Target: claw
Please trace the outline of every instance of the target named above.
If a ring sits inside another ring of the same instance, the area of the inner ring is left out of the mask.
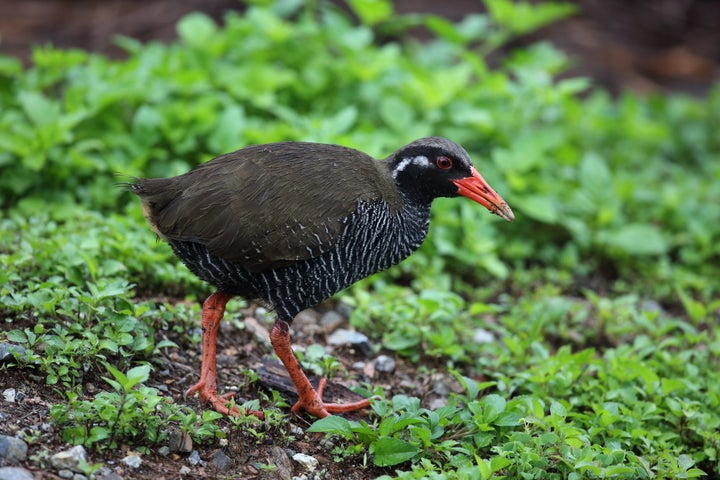
[[[314,416],[320,418],[326,417],[332,413],[342,413],[354,411],[370,406],[371,398],[345,404],[331,403],[325,403],[321,398],[328,382],[325,378],[321,378],[317,388],[313,388],[291,349],[290,337],[288,323],[278,319],[270,330],[270,340],[276,353],[286,368],[298,392],[298,400],[290,409],[294,413],[304,410]]]

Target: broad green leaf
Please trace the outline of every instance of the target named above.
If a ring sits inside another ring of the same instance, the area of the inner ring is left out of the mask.
[[[484,408],[484,420],[489,423],[497,419],[499,415],[505,411],[506,405],[506,400],[498,394],[490,394],[483,397],[480,401]]]
[[[352,426],[349,421],[342,417],[334,415],[331,415],[315,421],[307,430],[308,432],[327,433],[338,434],[349,439],[353,434]]]
[[[217,27],[214,21],[210,17],[203,13],[195,12],[187,15],[180,20],[176,27],[178,34],[183,41],[189,45],[196,47],[202,47],[206,44],[211,41],[213,37],[217,34]]]
[[[393,14],[393,3],[389,0],[348,0],[348,3],[353,10],[365,25],[372,26],[378,23],[389,19]]]
[[[145,381],[149,378],[151,367],[147,364],[131,368],[127,373],[127,377],[128,381],[125,387],[128,390],[134,386]]]
[[[383,467],[396,465],[411,459],[422,451],[406,441],[391,437],[381,437],[371,445],[371,451],[374,455],[374,464]]]
[[[603,232],[600,236],[601,242],[612,248],[618,249],[627,254],[634,255],[658,255],[666,252],[668,248],[668,244],[665,237],[658,228],[653,225],[638,223],[633,223],[624,225],[613,231]]]

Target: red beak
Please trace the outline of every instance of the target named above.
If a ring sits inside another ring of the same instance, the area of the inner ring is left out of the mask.
[[[514,221],[514,215],[512,211],[505,201],[493,190],[475,168],[471,166],[471,171],[472,175],[453,182],[458,186],[458,194],[466,197],[482,205],[495,214],[508,221]]]

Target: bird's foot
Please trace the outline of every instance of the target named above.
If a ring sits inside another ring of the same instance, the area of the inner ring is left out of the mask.
[[[365,399],[358,401],[343,404],[323,402],[322,398],[327,382],[325,378],[321,378],[316,390],[311,388],[299,394],[298,400],[291,409],[292,413],[297,413],[301,410],[304,410],[310,414],[318,418],[323,418],[328,416],[333,413],[342,413],[354,411],[369,407],[371,403],[370,399]]]
[[[222,395],[218,395],[217,390],[207,386],[205,382],[201,381],[191,387],[186,391],[184,396],[187,397],[197,392],[201,402],[210,404],[215,411],[222,414],[231,416],[248,415],[252,415],[260,419],[264,419],[264,412],[255,410],[242,408],[236,405],[229,407],[226,405],[236,396],[235,392],[226,393]]]

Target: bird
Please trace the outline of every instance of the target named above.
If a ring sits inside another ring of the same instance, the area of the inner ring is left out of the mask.
[[[186,395],[198,394],[200,399],[224,415],[248,414],[263,418],[263,412],[232,406],[232,393],[219,395],[217,385],[216,338],[227,301],[236,296],[262,302],[275,311],[275,319],[268,336],[275,353],[285,367],[297,391],[298,399],[291,409],[293,413],[304,411],[317,418],[369,407],[371,398],[349,403],[325,403],[322,397],[327,381],[321,377],[317,389],[312,386],[291,348],[290,324],[298,313],[323,301],[357,281],[399,263],[420,247],[429,230],[431,204],[435,198],[466,196],[509,222],[515,219],[511,209],[478,172],[465,149],[449,139],[437,136],[422,138],[405,145],[381,161],[358,150],[338,145],[293,141],[248,146],[213,159],[181,175],[168,178],[135,178],[126,186],[140,198],[143,213],[158,236],[168,242],[175,254],[193,273],[216,289],[203,303],[200,380],[186,391]]]

